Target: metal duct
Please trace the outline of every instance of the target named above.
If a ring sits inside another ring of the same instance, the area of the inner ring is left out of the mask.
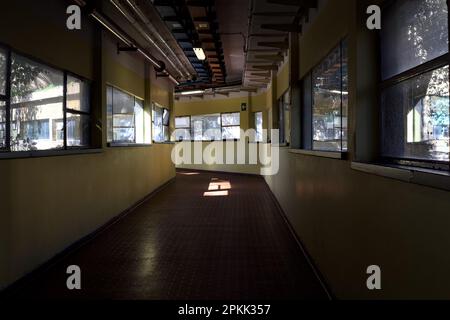
[[[185,77],[189,79],[192,75],[190,73],[182,62],[175,53],[172,48],[168,45],[166,41],[161,35],[158,31],[141,10],[138,5],[133,1],[135,0],[127,0],[127,2],[136,14],[147,27],[149,30],[151,35],[157,38],[166,48],[172,57],[174,58],[177,63],[182,69],[185,74]]]
[[[139,23],[139,22],[134,19],[127,9],[123,7],[121,3],[120,3],[116,0],[110,0],[110,1],[115,7],[132,25],[140,34],[158,50],[162,55],[162,56],[166,56],[168,54],[162,50],[159,46],[142,27]],[[174,69],[179,73],[180,77],[184,77],[183,73],[179,70],[177,66],[169,59],[167,59],[167,60]]]

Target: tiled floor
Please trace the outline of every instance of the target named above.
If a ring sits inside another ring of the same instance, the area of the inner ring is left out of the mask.
[[[285,224],[263,179],[259,177],[213,173],[184,171],[178,172],[176,181],[134,211],[89,242],[13,292],[14,297],[113,299],[314,299],[326,299],[327,297]],[[82,290],[69,291],[66,287],[66,267],[73,264],[80,266],[82,273]]]

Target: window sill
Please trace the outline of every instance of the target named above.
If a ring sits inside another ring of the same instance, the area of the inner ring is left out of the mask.
[[[104,152],[99,148],[97,149],[79,149],[57,150],[46,150],[30,151],[8,152],[0,153],[0,159],[13,159],[34,158],[47,157],[64,156],[75,155],[96,154]]]
[[[169,141],[165,142],[153,142],[154,145],[172,145],[176,143],[174,142]]]
[[[351,167],[354,170],[402,181],[404,182],[422,185],[444,190],[450,191],[450,172],[432,170],[400,166],[389,166],[374,164],[356,162],[352,162]]]
[[[153,145],[151,144],[142,144],[124,143],[108,143],[107,146],[112,148],[127,147],[135,147],[139,148],[146,147],[150,147]]]
[[[342,160],[346,158],[346,153],[342,152],[335,152],[315,151],[311,150],[295,149],[290,149],[289,152],[293,154],[297,154],[311,156],[320,157],[325,158]]]

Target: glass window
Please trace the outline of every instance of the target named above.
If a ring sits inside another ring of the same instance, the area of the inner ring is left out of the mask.
[[[0,95],[6,95],[6,85],[7,67],[7,51],[4,49],[0,48]]]
[[[190,140],[190,130],[191,126],[190,122],[191,118],[189,116],[185,117],[176,117],[175,120],[175,132],[174,136],[176,141],[181,141]]]
[[[381,69],[383,81],[443,55],[448,52],[448,9],[446,0],[398,0],[393,2],[390,6],[384,10],[382,17],[383,18],[381,34]]]
[[[32,61],[19,55],[12,54],[11,81],[11,119],[10,146],[12,151],[43,150],[63,148],[65,144],[56,137],[50,135],[49,127],[51,122],[63,118],[63,98],[64,76],[62,72]]]
[[[90,112],[90,87],[88,83],[72,76],[67,76],[67,99],[66,108],[68,109],[85,112],[87,113]]]
[[[381,120],[381,155],[386,161],[436,168],[442,168],[429,163],[445,163],[448,170],[450,148],[449,143],[449,70],[448,59],[435,59],[448,54],[448,8],[445,0],[422,1],[410,0],[400,0],[394,2],[384,10],[383,14],[385,26],[381,35],[382,77],[384,81],[382,85],[380,116]],[[414,68],[420,65],[424,65],[423,71]],[[407,72],[406,78],[402,73]]]
[[[91,108],[90,103],[90,86],[88,82],[82,80],[69,75],[67,77],[66,113],[67,129],[67,147],[76,147],[78,146],[85,147],[89,145],[90,137],[90,112]]]
[[[107,121],[108,125],[108,142],[119,143],[144,143],[145,138],[144,126],[145,128],[144,118],[143,101],[135,97],[116,88],[108,86],[107,91],[107,109],[108,117]]]
[[[90,86],[88,82],[67,74],[67,72],[61,71],[12,52],[10,62],[6,58],[9,54],[8,50],[0,48],[0,148],[10,151],[24,151],[65,149],[69,147],[88,147],[90,143]],[[6,89],[8,83],[10,87],[10,100],[6,101]],[[11,73],[6,75],[7,64],[10,63]],[[10,114],[9,119],[5,118],[9,107]]]
[[[382,156],[394,158],[408,158],[415,159],[449,161],[449,67],[446,66],[392,86],[383,91],[381,107],[382,129]]]
[[[255,141],[258,142],[263,142],[263,113],[261,112],[256,112],[255,115],[255,128],[256,132]]]
[[[0,101],[0,149],[2,149],[6,148],[6,105],[5,101]]]
[[[227,140],[241,139],[240,138],[240,114],[241,113],[238,112],[234,113],[225,113],[221,115],[222,135],[222,139]]]
[[[347,150],[347,132],[348,96],[347,83],[348,79],[347,72],[347,46],[345,40],[315,68],[312,73],[312,118],[313,142],[312,146],[313,150],[339,152]]]
[[[191,119],[191,124],[193,139],[196,141],[207,141],[222,140],[221,123],[221,114],[212,114],[208,115],[192,116]]]
[[[170,113],[168,109],[162,107],[155,103],[153,103],[153,115],[152,119],[153,127],[153,141],[160,143],[170,141],[169,125],[170,123]]]

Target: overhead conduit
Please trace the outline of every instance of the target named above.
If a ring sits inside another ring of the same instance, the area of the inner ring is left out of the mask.
[[[159,71],[166,74],[171,81],[178,85],[181,83],[171,74],[165,69],[165,64],[161,61],[160,61],[149,53],[148,53],[136,43],[137,42],[124,32],[108,18],[93,8],[91,8],[89,14],[90,16],[100,23],[103,27],[109,31],[117,38],[127,46],[136,48],[137,52],[138,52],[154,66]],[[81,0],[74,0],[80,7],[84,7],[87,5],[85,1]]]
[[[152,37],[152,35],[155,36],[155,32],[151,32],[151,35],[143,28],[139,22],[135,20],[131,13],[117,0],[110,0],[111,3],[130,23],[150,44],[160,52],[163,57],[170,56],[174,57],[179,66],[176,66],[171,59],[166,59],[169,63],[179,74],[181,78],[189,78],[190,75],[184,66],[172,50],[167,44],[163,38],[156,32],[159,37],[159,41],[164,44],[168,50],[165,52]],[[152,26],[154,31],[156,31],[142,12],[135,4],[129,0],[127,2],[134,12],[147,27]],[[184,74],[180,71],[180,67],[186,73]]]
[[[190,73],[182,62],[158,31],[155,27],[149,20],[139,7],[134,1],[135,0],[127,0],[127,2],[136,14],[141,20],[149,30],[151,35],[157,38],[166,48],[170,55],[174,58],[177,63],[182,69],[185,74],[186,77],[188,78],[192,77]]]

